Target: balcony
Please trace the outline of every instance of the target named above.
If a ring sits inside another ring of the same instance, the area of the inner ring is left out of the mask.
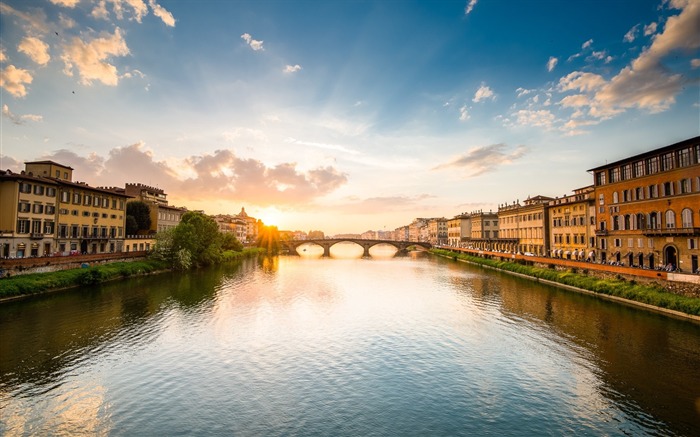
[[[642,234],[647,237],[679,236],[684,236],[689,237],[696,236],[700,236],[700,228],[692,227],[683,227],[681,228],[669,228],[647,229],[642,230]]]
[[[42,233],[38,233],[34,232],[30,234],[30,239],[42,239],[44,238],[44,234]]]
[[[595,235],[598,236],[607,236],[608,234],[608,230],[606,229],[601,230],[597,229],[595,231]]]

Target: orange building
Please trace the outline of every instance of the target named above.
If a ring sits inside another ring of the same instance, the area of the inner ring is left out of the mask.
[[[627,158],[589,170],[594,177],[597,229],[596,227],[598,260],[648,268],[680,269],[684,272],[698,272],[698,249],[700,201],[700,137],[695,137],[681,142]]]

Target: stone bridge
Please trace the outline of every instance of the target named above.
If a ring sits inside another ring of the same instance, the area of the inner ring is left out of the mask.
[[[361,246],[364,250],[363,257],[370,257],[369,249],[377,244],[388,244],[396,247],[399,252],[405,251],[412,246],[418,246],[427,250],[433,246],[429,243],[425,242],[397,241],[389,240],[374,240],[366,239],[344,238],[338,238],[336,239],[322,239],[300,240],[281,241],[281,246],[287,248],[291,254],[298,254],[296,249],[303,244],[315,244],[321,246],[324,250],[323,256],[326,257],[330,256],[330,248],[337,243],[346,242],[351,242]]]

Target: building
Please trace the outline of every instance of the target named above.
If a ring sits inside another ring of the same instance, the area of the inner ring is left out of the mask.
[[[434,245],[442,245],[447,244],[447,239],[448,235],[447,228],[447,221],[444,217],[442,218],[434,218],[428,219],[427,223],[428,233],[428,237],[427,241]]]
[[[548,206],[549,226],[549,242],[548,253],[551,257],[595,261],[595,226],[596,220],[595,215],[594,188],[593,185],[574,190],[574,194],[555,199],[549,202]]]
[[[588,170],[593,174],[595,191],[597,248],[598,260],[648,268],[679,268],[685,272],[697,272],[698,266],[700,227],[698,227],[700,204],[700,136]]]
[[[500,229],[500,237],[496,245],[498,250],[530,254],[541,256],[546,255],[549,247],[549,242],[547,209],[548,203],[555,199],[539,195],[534,197],[528,197],[521,206],[519,200],[510,205],[506,204],[499,206],[498,214]]]
[[[0,253],[6,257],[18,257],[60,255],[75,253],[95,253],[118,252],[123,250],[125,218],[125,203],[128,198],[125,194],[109,189],[92,187],[82,182],[73,182],[73,168],[50,161],[25,162],[25,171],[18,174],[7,171],[0,172]]]
[[[469,214],[465,214],[463,213],[452,218],[447,221],[448,233],[448,245],[454,247],[461,247],[462,243],[468,240],[471,236],[471,222]]]
[[[495,244],[499,234],[499,221],[498,214],[491,211],[487,212],[479,211],[470,213],[470,237],[468,243],[472,248],[486,250],[496,250]]]
[[[146,203],[149,207],[151,222],[149,233],[152,234],[176,227],[180,222],[187,209],[183,207],[178,207],[170,206],[167,199],[167,195],[162,189],[145,185],[140,183],[126,183],[124,190],[125,194],[136,200]]]

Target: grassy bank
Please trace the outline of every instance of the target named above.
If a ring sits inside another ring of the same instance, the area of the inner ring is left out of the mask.
[[[431,249],[432,253],[455,259],[462,259],[474,263],[521,274],[579,288],[600,294],[618,297],[658,307],[677,311],[692,315],[700,315],[700,299],[676,295],[667,291],[662,287],[657,285],[637,283],[633,280],[615,279],[602,279],[587,275],[530,266],[510,262],[484,258],[438,249]]]
[[[20,275],[0,280],[0,299],[26,295],[31,295],[61,289],[96,284],[120,278],[124,278],[171,270],[166,262],[153,259],[142,260],[126,262],[119,262],[96,265],[86,268],[81,268],[51,272]],[[238,260],[248,256],[255,255],[261,251],[257,248],[250,248],[240,252],[228,251],[223,253],[222,262],[229,262]]]

